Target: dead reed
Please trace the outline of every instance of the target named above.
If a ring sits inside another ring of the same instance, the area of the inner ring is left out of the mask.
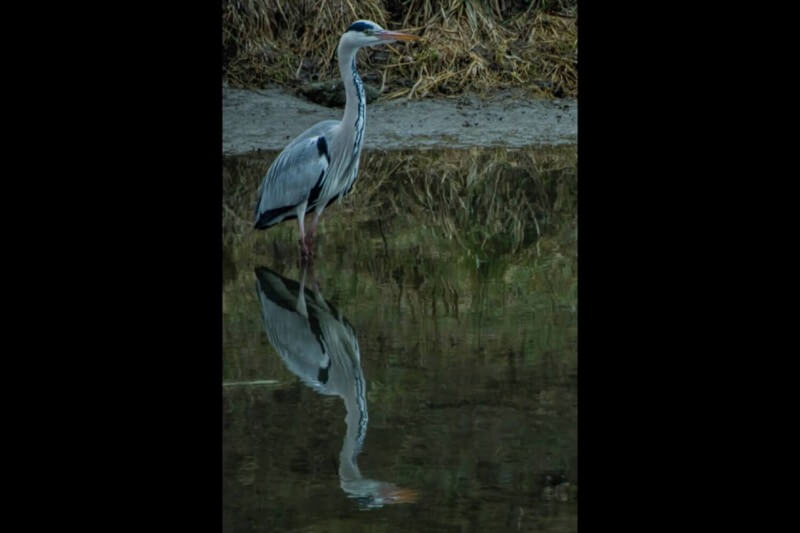
[[[358,203],[345,202],[343,207],[360,219],[393,216],[407,216],[424,223],[444,238],[456,241],[463,249],[495,255],[518,252],[522,248],[576,220],[577,206],[577,177],[574,147],[555,147],[546,149],[507,150],[502,148],[436,151],[401,151],[390,156],[374,151],[363,158],[365,176],[370,176],[357,185]]]
[[[500,148],[459,150],[412,150],[392,152],[373,151],[365,152],[354,191],[339,205],[330,207],[331,213],[324,225],[335,233],[337,225],[344,224],[351,228],[356,224],[381,220],[384,224],[415,225],[441,238],[453,241],[472,255],[495,255],[514,254],[546,237],[574,232],[577,226],[577,176],[575,146],[508,150]],[[231,158],[226,161],[223,178],[223,228],[227,241],[233,243],[252,232],[252,210],[258,183],[276,154]]]
[[[484,94],[498,88],[518,88],[540,97],[577,97],[577,2],[573,0],[368,0],[360,2],[349,0],[223,0],[223,79],[233,87],[257,87],[273,84],[296,87],[309,82],[339,78],[334,55],[341,32],[355,19],[370,19],[389,29],[399,29],[420,35],[424,40],[419,44],[368,49],[357,57],[364,80],[380,87],[385,99],[404,97],[415,98],[437,95],[456,95],[468,91]]]

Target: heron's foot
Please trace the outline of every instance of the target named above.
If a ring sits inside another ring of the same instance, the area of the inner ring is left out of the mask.
[[[301,250],[305,250],[309,257],[313,257],[313,248],[312,235],[309,233],[307,233],[300,243],[301,247]]]
[[[309,242],[308,245],[304,239],[300,239],[299,242],[300,246],[301,258],[301,265],[311,265],[313,261],[313,252]]]

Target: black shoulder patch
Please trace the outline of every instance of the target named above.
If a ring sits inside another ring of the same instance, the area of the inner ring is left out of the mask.
[[[330,156],[328,151],[327,142],[324,136],[320,136],[317,141],[317,146],[319,154],[325,156],[329,165],[330,163]]]
[[[310,313],[308,317],[309,325],[320,347],[321,353],[326,354],[325,346],[323,345],[322,338],[323,336],[320,324],[319,319],[315,313]]]
[[[372,25],[364,22],[354,22],[346,31],[357,31],[362,32],[374,29]]]
[[[329,371],[331,364],[331,360],[329,359],[327,367],[319,367],[317,379],[321,384],[327,384],[329,377]]]
[[[316,201],[321,191],[322,187],[322,182],[325,171],[322,171],[320,175],[317,182],[311,190],[309,196],[307,206],[307,211],[310,211],[314,207],[316,207]]]

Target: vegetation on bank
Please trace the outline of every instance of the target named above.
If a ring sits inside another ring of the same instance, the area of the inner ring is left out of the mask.
[[[365,82],[379,88],[384,99],[455,95],[467,92],[483,94],[495,89],[521,89],[536,97],[577,97],[577,0],[297,0],[223,0],[223,81],[232,87],[255,88],[273,84],[297,88],[316,81],[338,80],[336,49],[341,34],[354,19],[370,19],[387,29],[400,30],[422,36],[421,42],[364,49],[358,56],[359,69]]]
[[[368,151],[363,154],[358,181],[352,193],[341,202],[329,207],[320,227],[321,232],[351,234],[338,225],[383,225],[373,228],[378,236],[390,226],[412,225],[416,234],[409,236],[408,244],[413,244],[429,234],[430,238],[451,241],[473,261],[480,258],[537,253],[549,238],[559,242],[575,241],[577,225],[577,178],[576,151],[574,145],[510,150],[499,148],[434,150]],[[235,246],[256,232],[261,236],[254,241],[263,246],[267,242],[262,233],[252,230],[253,209],[258,184],[277,153],[262,154],[226,158],[223,168],[223,232],[227,245]],[[288,222],[267,230],[294,246],[296,238],[281,232],[297,233],[295,222]]]

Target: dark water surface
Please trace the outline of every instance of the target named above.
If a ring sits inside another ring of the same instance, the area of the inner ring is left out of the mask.
[[[577,267],[574,214],[545,227],[542,217],[536,238],[527,237],[533,227],[527,224],[515,247],[496,237],[474,245],[438,231],[442,220],[421,214],[375,218],[344,206],[323,216],[313,271],[297,266],[297,229],[291,222],[269,231],[225,236],[223,296],[223,531],[577,531]],[[256,181],[273,156],[268,156],[241,180]],[[248,216],[250,198],[245,198],[241,216]],[[499,242],[490,254],[486,251],[492,242]],[[515,171],[513,180],[528,179]]]

